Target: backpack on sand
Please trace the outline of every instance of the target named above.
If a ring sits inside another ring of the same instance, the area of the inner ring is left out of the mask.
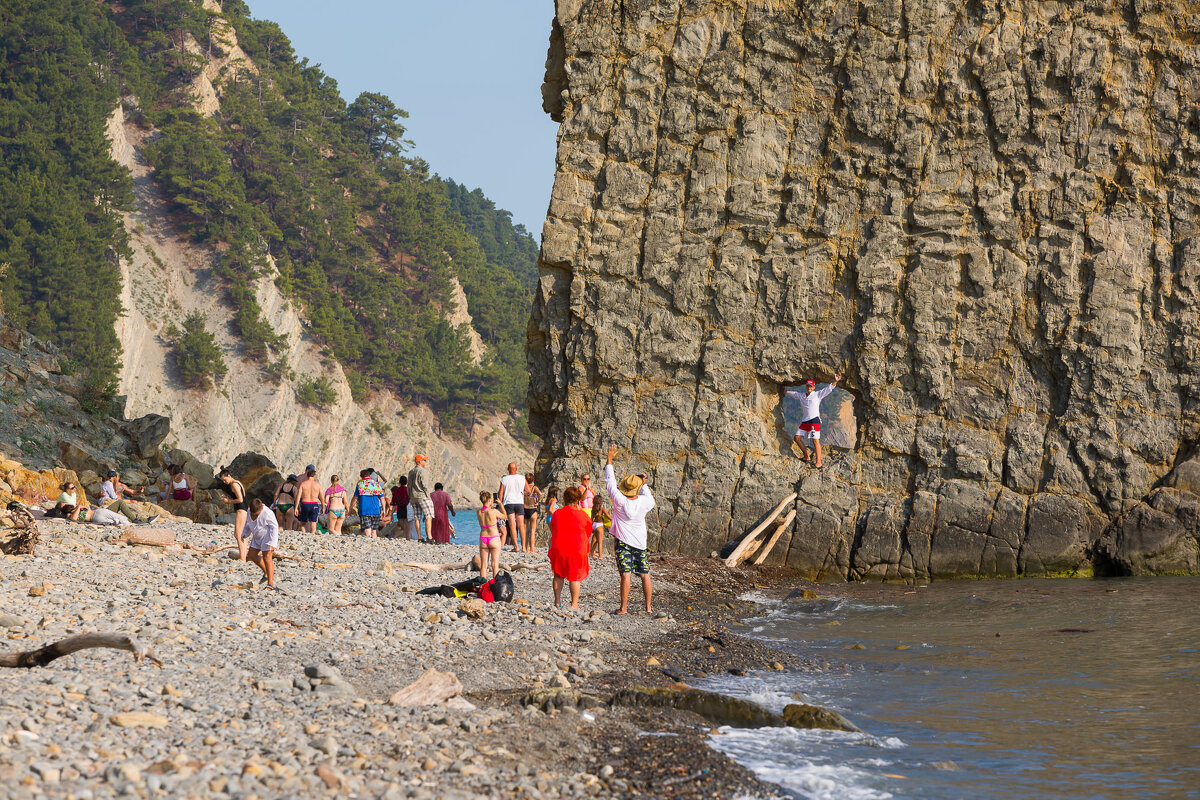
[[[490,588],[494,601],[511,602],[515,593],[515,586],[511,575],[506,572],[500,572],[490,583]]]

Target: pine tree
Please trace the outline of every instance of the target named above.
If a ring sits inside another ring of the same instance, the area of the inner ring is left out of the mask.
[[[216,343],[214,335],[207,329],[207,317],[199,312],[193,312],[184,319],[182,331],[170,326],[167,331],[166,337],[173,349],[175,367],[181,382],[190,388],[205,389],[225,376],[227,369],[222,353]]]

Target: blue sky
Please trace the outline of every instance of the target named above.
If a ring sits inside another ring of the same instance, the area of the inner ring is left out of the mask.
[[[254,17],[276,21],[290,38],[298,56],[307,58],[336,80],[347,102],[363,91],[381,91],[409,113],[407,137],[415,142],[414,153],[427,161],[435,172],[482,191],[499,206],[508,210],[539,239],[553,181],[556,126],[542,110],[540,90],[553,11],[553,0],[339,0],[247,0]]]

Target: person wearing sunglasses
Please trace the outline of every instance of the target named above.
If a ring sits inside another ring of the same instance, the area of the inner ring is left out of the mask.
[[[76,485],[74,482],[64,482],[60,487],[61,492],[57,499],[56,503],[62,505],[79,506]]]

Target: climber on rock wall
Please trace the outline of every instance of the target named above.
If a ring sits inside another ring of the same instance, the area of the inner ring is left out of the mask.
[[[814,466],[818,469],[822,468],[822,449],[820,441],[820,402],[832,392],[842,377],[840,373],[834,376],[833,382],[820,390],[816,390],[816,383],[811,379],[807,381],[804,394],[786,390],[785,395],[799,399],[802,407],[801,421],[794,435],[794,441],[799,445],[802,452],[801,460],[808,463],[810,459],[809,451],[806,441],[811,441],[815,456]]]

